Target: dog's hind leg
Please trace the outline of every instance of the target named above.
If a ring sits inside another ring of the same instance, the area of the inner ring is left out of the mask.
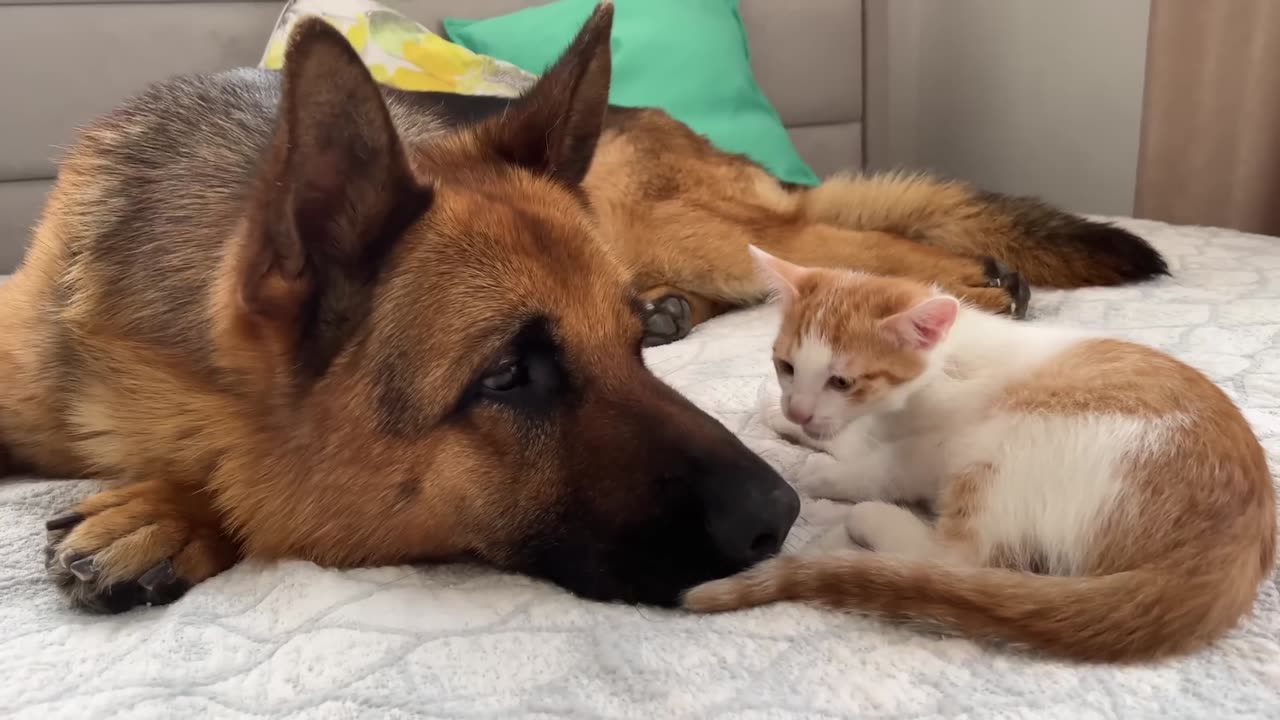
[[[852,230],[885,231],[974,258],[994,257],[1014,267],[1028,282],[1041,286],[1062,288],[1124,284],[1169,274],[1165,259],[1145,241],[1123,228],[1090,220],[1058,209],[1036,199],[983,192],[963,182],[947,181],[926,175],[891,174],[830,177],[818,187],[797,191],[801,213],[808,219]]]
[[[51,577],[77,607],[109,613],[120,612],[135,606],[168,604],[186,592],[190,587],[230,567],[239,558],[235,545],[224,535],[208,495],[167,480],[138,481],[88,497],[69,512],[47,521],[46,567]]]
[[[905,276],[937,285],[973,305],[992,312],[1020,315],[1026,310],[1029,288],[1020,275],[981,251],[984,246],[928,241],[904,236],[912,227],[903,222],[938,200],[935,193],[918,200],[899,197],[900,188],[883,181],[872,186],[876,200],[890,206],[874,218],[849,216],[848,201],[870,196],[836,182],[810,190],[786,189],[765,171],[744,158],[719,152],[704,139],[658,110],[629,111],[614,118],[614,130],[603,137],[586,184],[604,231],[600,235],[633,272],[637,286],[651,300],[669,300],[666,310],[650,317],[649,343],[656,344],[678,339],[699,323],[729,309],[759,303],[767,292],[757,275],[746,246],[753,244],[788,261],[814,266],[838,267],[878,274]],[[946,239],[949,222],[939,222],[935,233]]]
[[[841,229],[821,224],[809,225],[762,233],[756,244],[763,250],[794,263],[807,266],[841,268],[873,274],[908,277],[932,284],[974,306],[993,313],[1024,317],[1029,297],[1029,287],[1018,275],[996,260],[965,257],[941,248],[916,243],[896,235],[880,232],[861,232]]]
[[[776,256],[801,265],[839,268],[884,275],[906,276],[934,284],[970,304],[990,312],[1024,316],[1029,298],[1029,287],[1019,276],[998,262],[959,255],[942,248],[917,243],[889,233],[851,231],[819,223],[787,222],[747,224],[717,218],[701,223],[696,238],[678,232],[679,242],[664,242],[661,234],[657,242],[631,245],[633,266],[639,269],[638,279],[658,285],[646,298],[683,297],[690,307],[688,328],[729,309],[755,304],[765,299],[768,290],[757,274],[746,247],[751,243]],[[687,334],[686,329],[652,343],[670,342]],[[668,303],[682,309],[678,299]]]

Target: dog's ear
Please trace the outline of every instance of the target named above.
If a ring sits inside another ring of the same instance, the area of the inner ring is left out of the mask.
[[[431,190],[416,182],[380,90],[361,60],[339,32],[320,19],[301,20],[291,34],[283,71],[282,89],[275,132],[260,172],[248,220],[239,279],[240,297],[245,310],[299,341],[310,329],[307,324],[322,323],[327,334],[342,333],[330,320],[350,315],[340,306],[371,283],[392,241],[430,205]]]
[[[579,186],[588,171],[601,133],[607,108],[611,72],[610,41],[613,16],[613,3],[607,0],[598,5],[560,59],[545,72],[530,90],[505,113],[480,128],[480,139],[503,160],[556,180],[570,187]]]

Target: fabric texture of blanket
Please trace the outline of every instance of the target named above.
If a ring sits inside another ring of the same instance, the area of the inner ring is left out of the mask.
[[[536,718],[967,718],[1280,718],[1280,589],[1274,576],[1264,587],[1252,619],[1206,652],[1157,664],[1122,668],[1071,665],[855,617],[788,604],[709,617],[584,602],[544,583],[473,567],[392,567],[340,572],[305,563],[245,564],[200,585],[174,605],[101,618],[70,611],[43,576],[44,520],[94,488],[93,482],[9,480],[0,483],[0,714],[21,718]],[[1144,286],[1037,293],[1030,318],[1071,323],[1162,347],[1205,371],[1241,405],[1265,444],[1273,471],[1280,466],[1280,239],[1128,220],[1122,224],[1153,241],[1168,256],[1175,276]],[[688,339],[646,352],[652,370],[729,426],[786,475],[809,453],[782,441],[760,424],[757,397],[772,380],[769,357],[777,310],[766,307],[723,316],[697,329]],[[809,538],[831,513],[811,503],[788,543],[792,549]]]

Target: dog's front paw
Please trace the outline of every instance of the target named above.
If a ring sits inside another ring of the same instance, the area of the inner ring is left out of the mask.
[[[644,331],[642,343],[645,347],[664,345],[682,339],[687,336],[692,328],[692,309],[688,299],[681,295],[672,293],[664,295],[645,302],[642,310]]]
[[[193,512],[176,499],[173,490],[158,483],[142,482],[93,495],[69,512],[46,522],[48,538],[45,562],[50,577],[76,607],[106,613],[118,613],[139,605],[165,605],[181,597],[191,586],[231,566],[238,555],[229,541],[199,512]]]

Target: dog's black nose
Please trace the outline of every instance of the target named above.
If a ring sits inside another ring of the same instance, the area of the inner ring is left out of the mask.
[[[778,553],[799,513],[800,499],[796,491],[766,466],[744,478],[721,478],[721,482],[732,487],[736,492],[721,494],[718,502],[708,505],[706,522],[709,535],[716,548],[729,563],[744,568]]]

